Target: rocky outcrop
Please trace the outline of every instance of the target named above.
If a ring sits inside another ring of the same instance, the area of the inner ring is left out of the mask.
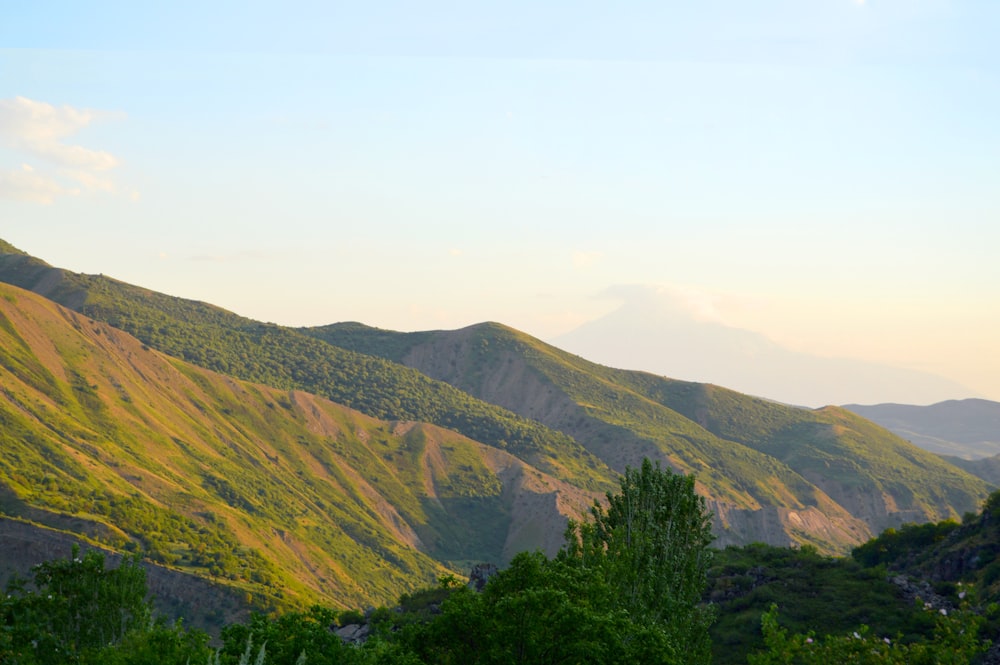
[[[714,513],[713,532],[716,536],[715,547],[746,544],[750,542],[761,542],[780,547],[816,543],[821,550],[832,550],[830,544],[860,544],[871,537],[872,532],[866,524],[843,511],[833,516],[812,506],[799,510],[766,505],[756,509],[741,509],[724,502],[708,501],[706,506]]]
[[[481,563],[473,566],[469,576],[468,587],[480,593],[491,578],[498,573],[498,569],[496,565],[491,563]]]
[[[942,610],[951,611],[955,606],[946,598],[935,592],[930,583],[925,580],[916,580],[904,575],[889,575],[888,580],[900,589],[904,599],[912,603],[918,601],[924,603],[925,608],[937,611]]]
[[[366,642],[371,633],[371,626],[367,622],[363,623],[354,623],[345,625],[335,629],[335,633],[345,644],[360,645]]]

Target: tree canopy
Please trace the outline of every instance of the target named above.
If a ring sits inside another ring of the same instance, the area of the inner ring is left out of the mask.
[[[567,533],[567,545],[561,556],[586,567],[596,567],[614,591],[617,604],[634,619],[661,626],[675,645],[683,645],[686,662],[707,662],[709,658],[708,628],[712,620],[712,609],[700,603],[707,581],[707,572],[711,562],[711,516],[703,498],[696,493],[694,477],[674,473],[646,459],[639,469],[628,468],[620,480],[620,492],[607,495],[607,507],[596,502],[591,509],[592,523],[571,523]]]

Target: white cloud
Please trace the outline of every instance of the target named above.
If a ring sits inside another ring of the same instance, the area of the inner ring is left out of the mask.
[[[56,180],[36,173],[30,166],[25,165],[21,170],[0,171],[0,198],[45,205],[51,204],[57,197],[73,193],[59,184]]]
[[[0,143],[9,150],[24,154],[55,167],[52,172],[43,168],[24,165],[21,171],[8,171],[0,174],[0,198],[48,204],[61,196],[78,195],[86,191],[115,192],[115,186],[111,177],[102,174],[119,165],[119,159],[107,151],[95,150],[65,141],[96,120],[113,115],[108,113],[68,106],[56,107],[50,104],[21,97],[0,100]]]

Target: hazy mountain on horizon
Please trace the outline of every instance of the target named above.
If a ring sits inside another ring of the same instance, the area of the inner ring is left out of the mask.
[[[547,341],[561,348],[596,362],[619,368],[646,371],[677,379],[715,384],[745,393],[785,403],[816,407],[833,404],[862,403],[871,404],[888,402],[930,404],[950,399],[977,396],[974,391],[952,380],[929,373],[849,358],[829,358],[792,351],[756,332],[711,320],[701,320],[678,298],[667,292],[646,288],[628,288],[615,291],[626,300],[619,308],[604,316]]]
[[[954,456],[968,460],[987,458],[1000,455],[1000,402],[981,399],[946,400],[928,406],[888,403],[870,405],[846,404],[845,408],[884,427],[921,448],[942,455]]]

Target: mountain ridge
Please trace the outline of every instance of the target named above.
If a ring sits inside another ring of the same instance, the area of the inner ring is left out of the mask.
[[[722,519],[743,509],[775,508],[788,534],[795,532],[794,522],[810,522],[821,531],[875,530],[934,515],[957,516],[948,506],[954,498],[931,490],[926,501],[897,501],[893,492],[909,483],[902,475],[930,473],[926,485],[949,487],[966,475],[886,431],[836,407],[814,410],[791,407],[709,385],[673,380],[647,373],[603,367],[498,323],[483,323],[455,331],[394,333],[353,323],[318,327],[304,331],[339,345],[378,354],[417,368],[431,376],[567,433],[618,470],[637,461],[628,455],[658,457],[680,471],[695,473],[701,486],[711,486],[710,498],[730,498],[728,508],[717,501],[712,505]],[[868,461],[850,464],[850,483],[822,470],[834,451]],[[720,497],[720,470],[743,489]],[[837,502],[863,514],[864,526],[853,523]],[[984,494],[984,486],[959,503],[973,508]],[[893,463],[878,460],[859,438],[879,443],[874,449]],[[821,529],[814,510],[821,504],[830,515]],[[772,523],[763,532],[775,536],[774,520],[760,514],[761,523]],[[535,376],[536,387],[524,390],[529,373]],[[865,479],[865,492],[857,493],[857,476]],[[723,544],[729,544],[726,527],[718,533]],[[521,349],[516,360],[510,355],[515,348]],[[877,467],[884,480],[869,471]],[[892,469],[896,462],[905,472]]]
[[[947,400],[925,406],[891,403],[868,405],[848,404],[844,407],[892,431],[922,448],[938,454],[956,456],[971,460],[991,457],[1000,454],[1000,402],[976,398],[958,400]]]
[[[247,383],[165,356],[118,330],[70,311],[35,294],[0,283],[0,438],[0,513],[81,534],[114,549],[143,551],[152,561],[211,579],[255,597],[258,606],[303,606],[319,600],[341,606],[394,601],[397,596],[480,559],[503,561],[530,544],[554,553],[567,518],[579,516],[596,495],[543,474],[508,453],[426,423],[378,420],[313,395]]]
[[[349,534],[326,533],[330,545],[352,554],[353,576],[364,577],[386,565],[396,572],[379,580],[375,595],[387,597],[435,570],[487,556],[502,560],[518,549],[557,548],[566,518],[581,514],[588,502],[616,484],[616,474],[650,456],[694,477],[717,517],[718,545],[764,541],[775,545],[809,544],[840,554],[883,528],[907,521],[952,518],[976,507],[987,492],[987,485],[860,418],[838,409],[812,410],[789,407],[716,387],[598,365],[500,323],[485,323],[455,331],[397,333],[352,323],[297,330],[250,320],[213,305],[167,296],[102,276],[82,275],[54,268],[25,254],[0,252],[0,280],[36,290],[76,309],[55,309],[54,319],[92,340],[91,357],[126,345],[134,357],[163,355],[161,371],[105,360],[106,367],[132,367],[116,383],[168,375],[196,392],[181,414],[145,414],[144,427],[185,423],[185,434],[156,435],[172,460],[202,452],[224,462],[229,442],[246,451],[248,468],[228,467],[228,474],[214,473],[207,462],[188,474],[197,481],[185,493],[227,501],[233,538],[278,561],[272,584],[290,575],[291,593],[302,599],[320,593],[321,578],[344,579],[343,562],[319,575],[305,563],[319,557],[311,538],[279,525],[287,541],[255,538],[239,520],[293,521],[293,513],[279,515],[267,504],[278,490],[271,481],[251,474],[279,465],[282,488],[297,486],[292,469],[311,477],[308,534],[330,531],[314,507],[350,499],[351,511],[337,518],[351,525]],[[113,428],[126,400],[113,380],[94,381],[94,369],[59,376],[15,340],[4,362],[17,369],[25,391],[52,392],[84,408],[87,426],[69,423],[78,458],[100,453],[92,429]],[[165,492],[183,481],[184,473],[167,465],[172,477],[134,464],[128,473]],[[191,556],[169,540],[159,543],[160,555]],[[38,296],[6,290],[8,308]],[[447,503],[435,504],[439,477],[453,495]],[[362,592],[358,587],[342,586],[340,603]],[[16,414],[20,399],[5,393],[6,405]],[[70,360],[52,352],[45,357],[72,368]],[[59,336],[39,329],[31,333],[38,340]],[[250,473],[245,490],[231,480]],[[192,511],[194,528],[206,527]],[[9,322],[3,330],[28,329]],[[281,449],[259,441],[283,441]]]

